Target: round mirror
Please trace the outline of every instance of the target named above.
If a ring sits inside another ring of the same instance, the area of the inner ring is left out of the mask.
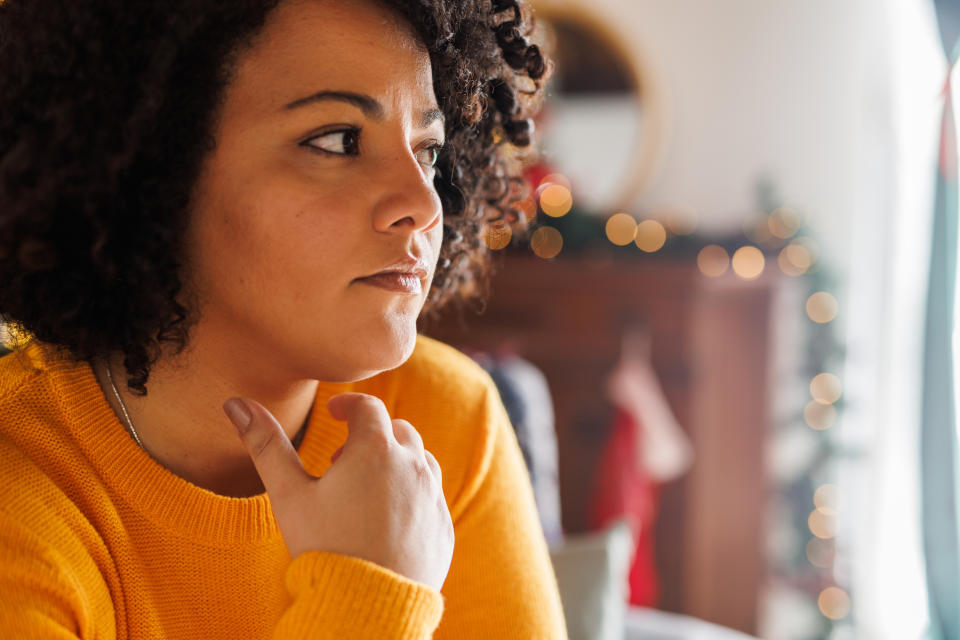
[[[544,0],[534,5],[537,27],[534,36],[553,60],[555,67],[547,86],[547,97],[536,123],[540,133],[540,173],[561,173],[570,183],[575,205],[579,210],[596,215],[608,215],[614,211],[629,208],[652,178],[661,145],[662,117],[659,94],[654,89],[649,73],[644,73],[639,54],[622,39],[587,7],[580,8]]]

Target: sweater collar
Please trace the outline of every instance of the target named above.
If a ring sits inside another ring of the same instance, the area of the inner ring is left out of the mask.
[[[119,420],[107,400],[89,364],[59,355],[54,347],[35,341],[27,349],[27,354],[36,365],[50,375],[65,427],[111,492],[145,517],[173,533],[219,547],[232,547],[277,538],[280,532],[266,493],[244,498],[223,496],[193,484],[169,471],[138,446]],[[330,466],[329,457],[346,440],[346,425],[331,418],[325,404],[332,395],[353,389],[353,385],[320,382],[305,434],[298,452],[307,471],[319,477]]]

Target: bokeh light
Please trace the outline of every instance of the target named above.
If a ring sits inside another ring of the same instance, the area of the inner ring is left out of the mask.
[[[827,568],[832,567],[836,557],[836,547],[833,540],[815,537],[810,540],[806,546],[806,556],[809,562],[814,566],[820,568]]]
[[[737,250],[734,254],[732,260],[732,267],[737,276],[745,280],[752,280],[757,278],[763,273],[765,266],[765,258],[762,252],[758,248],[751,246],[745,246]]]
[[[698,267],[703,274],[709,277],[718,277],[724,274],[728,270],[730,263],[730,258],[726,250],[722,247],[718,245],[709,245],[701,249],[698,255],[697,260]]]
[[[816,430],[824,430],[832,426],[836,419],[836,408],[831,404],[823,404],[814,400],[806,405],[804,412],[804,418],[808,426]]]
[[[638,248],[649,253],[655,252],[662,248],[666,241],[666,229],[659,221],[647,219],[641,222],[637,225],[636,234],[634,241]]]
[[[836,513],[838,504],[839,492],[837,485],[833,484],[825,484],[818,487],[814,494],[813,499],[816,508],[823,512],[832,515]]]
[[[780,268],[786,275],[795,276],[800,276],[806,273],[812,264],[812,258],[807,248],[802,244],[798,242],[792,242],[780,251],[778,258],[778,264]]]
[[[819,509],[814,509],[810,514],[808,518],[808,525],[811,532],[815,536],[822,539],[829,539],[834,537],[836,533],[835,517]]]
[[[615,245],[620,246],[624,246],[633,242],[637,231],[637,223],[633,217],[626,213],[615,213],[607,220],[605,229],[607,238]]]
[[[842,396],[842,385],[840,380],[836,375],[829,373],[821,373],[813,378],[810,385],[810,392],[815,401],[825,405],[835,403]]]
[[[550,184],[541,191],[539,199],[539,203],[540,207],[546,215],[553,217],[560,217],[568,213],[572,207],[572,196],[570,191],[567,187],[557,184]]]
[[[771,213],[767,220],[768,228],[772,236],[782,239],[788,239],[795,235],[801,226],[802,221],[798,212],[788,207],[780,207]]]
[[[806,311],[809,318],[813,321],[821,324],[830,322],[835,319],[839,308],[838,302],[834,296],[827,292],[818,292],[811,295],[806,302]]]
[[[545,259],[550,259],[556,256],[561,251],[563,244],[563,239],[561,234],[557,229],[547,226],[541,226],[532,233],[530,241],[530,245],[533,252],[539,257]]]
[[[844,590],[834,585],[823,590],[818,597],[818,606],[822,614],[826,617],[832,620],[838,620],[844,618],[849,614],[851,606],[850,598]]]
[[[501,221],[492,222],[486,225],[484,237],[484,241],[487,247],[492,250],[500,250],[509,245],[512,237],[512,229],[505,221]]]

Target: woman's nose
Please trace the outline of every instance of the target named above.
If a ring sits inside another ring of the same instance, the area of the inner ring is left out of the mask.
[[[397,231],[407,233],[426,230],[439,223],[442,210],[440,199],[433,185],[433,171],[426,169],[418,160],[413,152],[407,152],[394,159],[383,171],[374,189],[379,196],[375,204],[373,215],[373,225],[376,231],[391,232]]]

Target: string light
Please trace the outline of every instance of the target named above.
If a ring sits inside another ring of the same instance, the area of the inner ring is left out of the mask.
[[[793,276],[800,276],[806,273],[812,264],[812,258],[808,249],[802,244],[798,242],[792,242],[781,250],[778,256],[778,264],[780,268],[786,275]]]
[[[815,506],[821,511],[830,515],[836,514],[839,492],[838,487],[834,484],[824,484],[815,491],[813,499]]]
[[[546,215],[553,217],[560,217],[567,214],[572,207],[573,202],[571,192],[567,187],[557,184],[549,184],[540,192],[539,203],[540,207]]]
[[[737,276],[745,280],[752,280],[757,278],[763,273],[765,266],[765,259],[763,254],[758,248],[751,246],[743,246],[734,253],[732,260],[732,267]]]
[[[818,606],[822,614],[826,617],[832,620],[838,620],[847,616],[850,611],[851,604],[849,595],[842,589],[835,586],[831,586],[820,592],[818,599]]]
[[[830,427],[835,422],[836,416],[836,409],[830,404],[823,404],[814,400],[808,403],[804,410],[804,418],[808,426],[816,430],[824,430]]]
[[[730,265],[730,258],[726,250],[722,247],[718,245],[708,245],[698,252],[697,262],[699,270],[705,275],[709,277],[718,277],[724,274],[728,269]]]
[[[550,259],[558,255],[562,248],[563,244],[563,240],[562,236],[558,230],[549,226],[541,226],[535,230],[531,236],[530,245],[533,252],[539,257],[543,259]]]
[[[651,253],[658,251],[665,244],[666,238],[666,231],[663,225],[659,221],[647,219],[641,222],[637,225],[636,234],[634,241],[638,248],[646,252]]]
[[[810,514],[808,518],[808,526],[811,532],[815,536],[822,539],[829,539],[834,537],[836,532],[836,528],[834,516],[826,513],[819,509],[814,509]]]
[[[810,391],[814,400],[822,404],[827,405],[835,403],[842,396],[842,385],[839,378],[835,375],[830,373],[821,373],[813,378],[810,385]]]
[[[788,207],[780,207],[771,213],[767,220],[768,228],[772,236],[782,239],[787,239],[795,235],[799,229],[802,222],[798,213],[794,210]]]
[[[816,271],[820,250],[816,243],[808,237],[797,237],[804,223],[802,216],[793,208],[782,206],[772,211],[757,224],[756,218],[744,226],[744,233],[756,246],[741,247],[732,257],[732,266],[736,275],[748,281],[759,277],[765,269],[765,256],[759,247],[778,248],[776,263],[782,273],[788,276],[797,277]],[[814,568],[830,570],[835,564],[837,553],[835,538],[837,529],[838,487],[834,484],[821,484],[813,494],[814,509],[808,513],[807,524],[813,536],[805,545],[806,558]],[[810,383],[811,400],[806,405],[803,412],[805,422],[812,429],[823,430],[832,426],[837,418],[837,410],[834,404],[841,398],[843,391],[839,376],[825,372],[813,377]],[[818,291],[807,297],[804,310],[811,321],[821,324],[833,322],[838,317],[839,303],[835,296],[825,291]],[[823,615],[832,620],[839,620],[847,616],[850,610],[850,596],[840,587],[832,586],[821,590],[817,596],[817,605]],[[726,257],[721,247],[714,247],[709,255]],[[697,260],[700,271],[706,273],[702,250]],[[726,270],[726,263],[721,259],[716,270],[719,274]]]
[[[626,213],[615,213],[607,220],[605,228],[606,235],[610,242],[618,246],[624,246],[633,242],[637,232],[637,223],[633,217]]]
[[[822,324],[830,322],[835,319],[838,312],[839,305],[835,297],[829,293],[821,291],[813,294],[809,297],[806,303],[806,311],[808,316],[812,321]]]

